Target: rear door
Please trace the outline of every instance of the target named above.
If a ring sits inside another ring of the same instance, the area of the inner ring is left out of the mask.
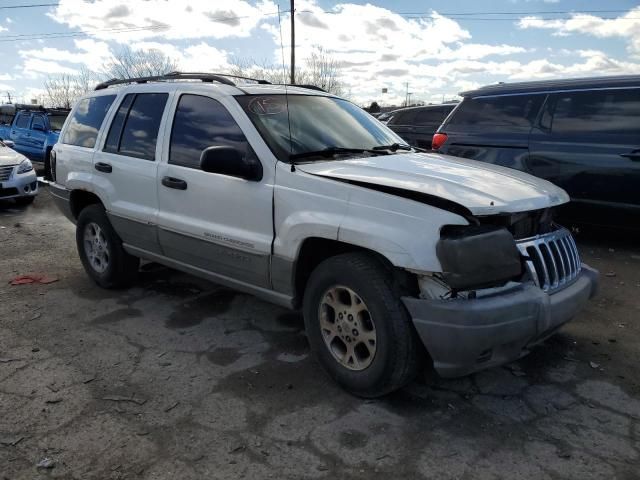
[[[529,168],[533,174],[549,180],[566,190],[574,202],[594,208],[621,207],[628,210],[640,211],[640,110],[640,88],[556,93],[549,96],[538,124],[531,134]]]
[[[234,99],[227,97],[218,99],[203,95],[184,92],[175,101],[176,105],[171,124],[167,126],[165,136],[171,140],[165,152],[166,160],[161,164],[158,181],[160,210],[159,235],[165,256],[203,270],[261,287],[269,287],[269,265],[273,232],[273,185],[275,170],[273,165],[263,165],[263,178],[259,181],[251,181],[222,174],[205,172],[200,169],[200,156],[204,149],[213,146],[232,146],[259,162],[254,146],[250,144],[244,132],[251,131],[254,138],[259,137],[254,127]]]
[[[156,92],[147,90],[140,92],[130,92],[119,98],[119,104],[110,122],[104,143],[94,156],[94,183],[103,195],[103,199],[108,205],[108,215],[115,229],[126,244],[156,253],[160,253],[157,231],[158,204],[157,193],[157,176],[161,147],[158,141],[158,134],[164,120],[164,111],[171,95],[160,90]]]

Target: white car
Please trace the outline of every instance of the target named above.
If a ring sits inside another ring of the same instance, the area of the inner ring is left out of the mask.
[[[552,222],[553,208],[568,201],[566,193],[550,183],[510,169],[437,154],[417,153],[385,126],[348,101],[314,89],[258,83],[236,84],[224,75],[178,74],[105,83],[77,103],[66,123],[52,154],[53,194],[63,212],[77,225],[77,247],[86,272],[101,286],[111,288],[130,284],[143,257],[304,312],[308,340],[320,363],[345,389],[364,397],[380,396],[411,381],[424,358],[444,377],[459,376],[519,358],[571,319],[596,291],[597,272],[582,263],[570,232]]]
[[[37,177],[32,164],[25,156],[17,152],[11,148],[13,142],[0,140],[0,200],[12,199],[17,203],[21,205],[27,205],[33,202],[38,192],[38,184]]]

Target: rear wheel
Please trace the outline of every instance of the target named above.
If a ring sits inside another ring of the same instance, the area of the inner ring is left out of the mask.
[[[101,205],[94,204],[84,208],[79,215],[76,228],[76,239],[78,251],[85,270],[94,281],[104,288],[119,288],[129,286],[135,278],[139,267],[139,259],[129,254],[123,249],[121,240],[111,225],[104,209]]]
[[[320,264],[311,275],[305,292],[304,303],[305,326],[311,347],[322,366],[346,390],[363,397],[377,397],[398,389],[413,379],[418,370],[419,346],[410,318],[400,298],[401,293],[393,280],[393,276],[375,257],[362,253],[351,253],[333,257]]]

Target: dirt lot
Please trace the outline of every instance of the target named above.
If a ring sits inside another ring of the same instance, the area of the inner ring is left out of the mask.
[[[418,382],[383,400],[363,401],[344,393],[329,380],[309,356],[300,316],[256,299],[155,265],[146,266],[136,287],[124,292],[104,291],[92,283],[84,273],[76,253],[73,226],[59,214],[44,188],[33,206],[20,210],[8,202],[0,204],[0,479],[64,478],[69,479],[140,479],[384,478],[635,479],[640,478],[640,254],[636,241],[612,242],[604,235],[579,238],[584,259],[602,272],[601,292],[584,313],[543,346],[518,363],[455,381]],[[60,279],[48,285],[9,286],[14,275],[42,272]],[[51,469],[36,467],[47,458]]]

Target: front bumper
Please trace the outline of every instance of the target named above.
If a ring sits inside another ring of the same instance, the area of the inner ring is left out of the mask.
[[[479,370],[513,361],[527,354],[530,348],[551,335],[577,314],[584,305],[596,293],[598,282],[598,272],[583,264],[581,272],[574,282],[556,293],[548,294],[532,284],[522,284],[506,292],[476,299],[429,300],[406,297],[402,299],[412,318],[417,332],[432,358],[435,370],[443,377],[460,377]]]
[[[38,192],[38,185],[37,176],[34,170],[25,173],[19,174],[16,173],[17,166],[7,180],[0,181],[0,200],[24,197],[36,196]]]

